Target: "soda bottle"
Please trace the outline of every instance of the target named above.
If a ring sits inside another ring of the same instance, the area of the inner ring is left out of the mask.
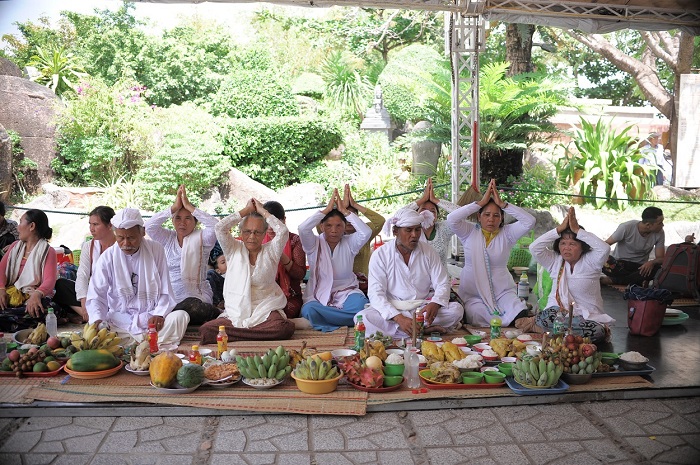
[[[502,322],[501,318],[497,317],[495,317],[491,319],[490,324],[490,338],[493,339],[499,338],[501,334],[501,330]]]
[[[199,351],[199,346],[197,345],[193,345],[191,351],[189,355],[189,361],[194,364],[202,365],[202,359],[201,355]]]
[[[5,341],[4,333],[0,332],[0,360],[2,360],[6,357],[7,353],[7,348],[6,339]]]
[[[420,307],[416,312],[416,314],[417,338],[422,339],[423,337],[425,325],[425,318],[423,310],[424,307]]]
[[[58,333],[57,324],[57,318],[52,307],[48,307],[48,312],[45,319],[46,330],[49,336],[55,337]]]
[[[358,315],[356,324],[354,330],[355,350],[360,351],[364,347],[365,335],[366,328],[361,315]]]
[[[148,329],[147,338],[149,342],[149,349],[151,354],[158,352],[159,349],[158,344],[158,333],[155,324],[149,324]]]
[[[225,326],[221,325],[219,328],[219,332],[217,335],[217,359],[221,359],[221,355],[228,350],[228,336],[225,330]]]

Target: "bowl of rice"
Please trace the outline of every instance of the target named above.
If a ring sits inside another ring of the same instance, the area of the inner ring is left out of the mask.
[[[645,368],[647,363],[650,360],[638,352],[634,351],[622,353],[618,359],[618,363],[624,370],[631,371],[640,370]]]

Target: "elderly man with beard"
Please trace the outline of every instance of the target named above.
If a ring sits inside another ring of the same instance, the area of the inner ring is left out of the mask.
[[[412,334],[412,312],[421,306],[425,316],[426,331],[446,332],[459,325],[465,311],[458,302],[449,302],[450,292],[450,279],[439,255],[431,245],[420,240],[424,228],[429,228],[435,220],[432,212],[426,210],[420,213],[405,207],[386,223],[391,227],[395,240],[377,249],[371,257],[369,267],[369,290],[370,306],[359,313],[363,317],[366,327],[366,334],[371,335],[378,331],[395,338],[407,337]]]
[[[187,328],[190,316],[183,310],[172,311],[175,305],[164,248],[159,243],[145,238],[144,222],[138,209],[127,208],[118,212],[111,220],[118,247],[111,247],[104,251],[97,264],[89,284],[86,305],[90,323],[98,323],[105,322],[125,340],[131,338],[141,342],[147,332],[149,324],[154,324],[158,333],[158,344],[179,344]]]

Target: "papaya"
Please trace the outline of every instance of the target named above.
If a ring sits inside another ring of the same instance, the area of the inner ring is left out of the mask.
[[[201,365],[195,364],[187,364],[180,367],[177,373],[177,381],[183,388],[191,388],[200,385],[204,380],[204,369]]]
[[[174,385],[177,378],[178,370],[183,366],[182,362],[173,352],[165,351],[152,359],[149,368],[149,372],[152,383],[157,387],[165,388],[169,388]]]
[[[119,365],[120,361],[109,351],[101,349],[95,349],[93,350],[85,350],[74,353],[69,361],[68,368],[78,372],[90,372],[107,370],[115,367]]]

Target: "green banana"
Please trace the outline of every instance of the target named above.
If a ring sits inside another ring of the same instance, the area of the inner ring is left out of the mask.
[[[534,380],[538,380],[539,378],[538,364],[533,360],[532,359],[529,363],[529,369],[530,373],[534,379]]]
[[[333,379],[337,377],[338,376],[338,372],[337,367],[333,366],[331,368],[326,374],[324,379]]]
[[[543,372],[538,380],[537,385],[538,386],[544,386],[547,380],[547,375],[546,371],[544,372]]]
[[[268,370],[267,373],[267,378],[274,378],[277,371],[275,365],[271,365]]]
[[[268,354],[264,354],[266,355],[263,355],[262,360],[263,365],[265,368],[267,370],[271,364],[271,362],[270,358]]]
[[[279,345],[275,350],[276,355],[277,353],[278,358],[282,358],[285,354],[286,352],[283,346]]]
[[[318,365],[315,360],[311,360],[309,367],[311,375],[311,379],[313,380],[317,380],[318,378],[318,369],[319,369]]]
[[[320,380],[325,379],[325,377],[330,368],[328,362],[324,361],[320,364],[318,375],[318,379]]]
[[[271,360],[271,366],[272,366],[276,368],[279,361],[279,357],[276,353],[272,355]]]
[[[260,364],[259,366],[258,364],[258,373],[260,378],[265,378],[267,373],[267,372],[265,369],[264,364]]]
[[[547,368],[547,364],[543,357],[541,358],[539,362],[538,370],[541,377],[542,373],[545,373]]]
[[[286,375],[285,369],[279,369],[274,376],[274,378],[278,380],[282,380]]]

